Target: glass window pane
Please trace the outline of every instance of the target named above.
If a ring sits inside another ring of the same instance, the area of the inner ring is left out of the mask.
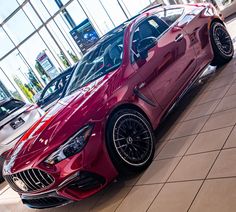
[[[34,68],[37,67],[35,71],[42,79],[46,84],[50,78],[51,79],[55,77],[59,74],[58,65],[51,53],[47,48],[46,46],[38,34],[36,34],[31,37],[23,44],[19,47],[19,49],[24,56],[27,61],[30,65],[30,66]],[[39,64],[36,62],[38,60]],[[40,67],[37,66],[40,65]]]
[[[23,40],[28,36],[34,31],[34,27],[33,26],[25,15],[22,10],[20,10],[8,21],[4,24],[4,28],[8,34],[16,44],[20,43]]]
[[[64,5],[70,0],[61,0],[61,1]]]
[[[43,3],[48,10],[51,15],[54,15],[59,9],[59,8],[55,2],[55,0],[42,0]]]
[[[55,39],[59,42],[61,49],[63,50],[65,55],[64,54],[63,56],[63,52],[61,52],[60,58],[63,62],[66,68],[67,67],[71,64],[67,64],[69,63],[74,63],[70,56],[69,57],[69,52],[73,52],[69,44],[62,33],[60,31],[56,25],[53,21],[51,21],[47,24],[48,28],[53,35]],[[65,56],[67,57],[65,58],[64,56]]]
[[[68,12],[74,21],[76,25],[78,25],[87,18],[83,11],[79,5],[77,1],[73,1],[73,2],[69,4],[66,8]]]
[[[125,15],[122,11],[117,1],[105,0],[101,0],[101,1],[108,12],[113,21],[116,25],[117,26],[124,22],[127,19]]]
[[[60,56],[60,50],[48,32],[45,28],[44,26],[39,32],[39,33],[48,46],[52,52],[54,56],[57,60],[60,65],[60,67],[63,67],[63,65],[58,56],[59,54]]]
[[[149,6],[150,2],[151,1],[144,0],[140,0],[136,1],[135,5],[134,2],[129,0],[121,0],[123,1],[119,1],[124,3],[123,4],[124,9],[126,9],[132,16],[136,15],[142,10],[148,6]]]
[[[22,99],[22,98],[19,93],[13,85],[13,80],[14,79],[12,79],[8,80],[10,79],[4,75],[8,73],[6,73],[4,74],[2,69],[0,67],[0,85],[1,89],[0,90],[2,90],[8,97],[10,93],[10,96],[12,96],[17,99]],[[4,96],[3,93],[2,96]],[[10,80],[11,80],[12,80],[11,82]]]
[[[73,58],[74,62],[76,62],[81,56],[81,51],[70,34],[71,33],[69,33],[71,29],[70,28],[67,24],[67,23],[62,14],[60,14],[56,16],[55,19],[54,19],[61,30],[63,34],[72,47],[74,51],[75,52],[70,52],[76,55],[73,56],[71,55]]]
[[[50,14],[48,12],[45,8],[43,4],[42,4],[40,0],[31,0],[31,2],[33,6],[36,10],[42,19],[44,21],[48,20],[50,18]]]
[[[3,20],[9,16],[19,5],[16,1],[17,0],[3,0],[2,2],[1,0],[0,13],[0,20]]]
[[[8,52],[12,49],[14,48],[14,46],[10,39],[8,38],[6,34],[3,30],[1,26],[0,31],[0,47],[1,45],[0,52],[0,58],[2,57]]]
[[[42,23],[35,12],[34,11],[30,4],[28,2],[23,8],[24,11],[30,20],[33,24],[35,28],[37,28],[42,25]]]
[[[15,0],[21,5],[25,0]]]
[[[16,50],[12,52],[12,53],[2,60],[0,65],[3,70],[12,81],[17,89],[19,93],[21,93],[26,98],[31,101],[33,97],[38,90],[41,90],[35,86],[41,86],[39,85],[34,85],[29,76],[29,72],[33,71],[30,68],[23,59],[20,54],[17,50]]]
[[[93,17],[90,19],[94,20],[99,27],[103,34],[107,33],[109,31],[115,27],[102,7],[98,0],[91,1],[87,1],[83,0],[83,4],[88,12],[89,12],[89,16]]]

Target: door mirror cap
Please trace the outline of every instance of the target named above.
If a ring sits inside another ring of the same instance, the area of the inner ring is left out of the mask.
[[[155,46],[156,46],[157,42],[157,39],[154,37],[148,37],[146,38],[145,38],[138,43],[137,52],[141,55],[139,56],[143,59],[146,59],[148,56],[148,51]]]

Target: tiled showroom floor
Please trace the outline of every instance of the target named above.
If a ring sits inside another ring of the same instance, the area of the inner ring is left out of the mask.
[[[223,67],[202,86],[193,90],[183,101],[168,118],[157,131],[157,136],[159,140],[155,159],[149,168],[142,174],[127,180],[121,180],[113,184],[104,191],[86,200],[55,209],[45,210],[43,211],[51,211],[64,212],[79,211],[83,212],[90,211],[115,211],[119,212],[123,211],[132,212],[154,211],[167,212],[183,212],[187,211],[194,212],[232,212],[236,211],[236,106],[236,57],[229,64]],[[22,212],[33,211],[24,206],[20,201],[19,196],[4,183],[0,185],[0,212]],[[236,18],[228,22],[228,28],[233,38],[236,37]]]

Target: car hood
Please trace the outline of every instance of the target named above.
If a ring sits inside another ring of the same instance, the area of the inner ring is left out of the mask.
[[[87,124],[92,120],[91,107],[93,107],[94,102],[104,96],[104,92],[106,92],[108,82],[114,73],[114,72],[106,75],[100,78],[77,91],[68,96],[67,96],[62,99],[44,116],[30,129],[26,133],[8,155],[6,159],[6,165],[14,166],[14,164],[18,164],[27,159],[29,165],[33,166],[33,161],[40,161],[39,158],[45,158],[67,140],[76,132],[82,127]],[[99,105],[96,101],[96,105]],[[96,108],[96,112],[97,110],[100,108]]]

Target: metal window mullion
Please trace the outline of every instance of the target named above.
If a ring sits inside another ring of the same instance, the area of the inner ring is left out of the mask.
[[[51,53],[54,58],[57,62],[61,68],[63,68],[59,61],[52,51],[51,50],[47,44],[44,40],[42,36],[41,36],[39,32],[39,28],[37,29],[34,25],[33,23],[25,12],[23,8],[22,9],[23,11],[26,16],[30,22],[33,26],[35,30],[43,42],[47,48]],[[34,11],[34,8],[32,6],[31,4],[31,6],[33,9]],[[44,23],[41,19],[40,21],[43,23]]]
[[[11,17],[12,17],[19,11],[21,11],[19,10],[23,8],[22,7],[30,0],[27,0],[25,1],[20,5],[18,1],[17,2],[19,6],[20,7],[18,7],[8,16],[1,22],[0,27],[4,25],[7,21],[11,19]]]
[[[47,20],[44,22],[39,14],[30,1],[30,0],[26,1],[29,2],[29,3],[32,7],[34,11],[41,21],[42,23],[41,27],[40,25],[37,30],[39,31],[40,29],[44,27],[46,28],[46,24],[50,22],[54,17],[60,13],[61,13],[61,9],[62,10],[72,2],[73,0],[68,1],[64,6],[51,17]],[[3,56],[0,59],[0,61],[6,57],[12,52],[17,49],[18,49],[18,47],[28,40],[28,39],[36,33],[36,31],[33,32],[27,37],[17,45],[13,42],[12,42],[14,46],[14,48],[12,49]],[[10,36],[7,33],[8,38],[12,41],[12,39],[8,37]],[[0,25],[2,28],[5,23],[1,25]]]
[[[82,53],[80,49],[73,39],[71,35],[71,38],[67,38],[71,41],[70,42],[74,49],[74,51],[78,52],[79,55],[82,56]],[[67,23],[64,19],[62,15],[63,14],[58,14],[58,16],[60,16],[62,20],[63,23],[67,25],[67,26],[69,30],[69,27]],[[65,32],[64,28],[63,31]]]
[[[71,66],[72,64],[72,58],[71,61],[67,54],[67,52],[64,52],[60,46],[60,49],[63,53],[67,60],[70,64]],[[55,22],[54,18],[52,18],[52,21],[56,24],[56,28],[57,27],[66,41],[69,45],[70,47],[70,44],[68,43],[60,29],[61,28],[58,28],[58,26]],[[43,4],[43,5],[45,9],[46,9],[50,16],[51,17],[52,17],[50,13],[49,12],[49,11],[45,5],[42,1],[42,0],[39,1]],[[53,38],[54,40],[55,38],[53,36],[52,32],[51,35]],[[54,17],[56,17],[55,15]],[[59,47],[59,44],[58,45]]]
[[[29,102],[29,101],[18,86],[16,87],[12,81],[2,68],[0,66],[0,69],[4,75],[8,80],[10,83],[14,88],[20,95],[24,100],[24,101]]]
[[[91,12],[88,11],[87,13],[79,0],[77,0],[78,3],[85,14],[88,19],[92,19],[93,21],[96,25],[97,26],[95,27],[93,25],[93,27],[98,35],[100,35],[98,34],[102,35],[104,34],[100,28],[99,27],[92,15],[90,13],[90,16],[87,14]],[[98,28],[99,32],[99,34],[98,32],[97,30]],[[86,10],[87,8],[85,4]],[[94,24],[92,23],[91,23],[92,25]],[[96,30],[96,28],[97,27],[97,28]]]
[[[19,49],[20,45],[18,44],[17,46],[15,43],[9,35],[4,28],[3,26],[2,28],[4,32],[5,32],[7,36],[11,41],[15,47],[14,50],[16,50],[16,48],[21,55],[23,59],[23,62],[27,64],[25,65],[32,70],[33,70],[33,69],[30,64],[29,64],[25,58],[22,54],[20,50]],[[38,80],[43,87],[45,86],[44,82],[43,82],[39,76],[38,76],[36,72],[35,71],[36,77],[37,75]],[[33,32],[26,38],[23,40],[28,40],[26,39],[32,36],[32,35],[36,33],[36,31]],[[1,61],[2,59],[2,58],[0,59]]]
[[[51,32],[49,30],[47,26],[48,23],[54,18],[50,17],[52,18],[49,18],[45,23],[35,8],[32,4],[30,0],[29,3],[33,9],[36,14],[43,24],[41,28],[40,29],[44,27],[45,27],[46,30],[49,34],[55,43],[56,45],[59,49],[61,51],[64,53],[63,51],[56,40],[55,39]],[[64,68],[61,63],[61,61],[58,61],[56,58],[56,60],[59,64],[62,69],[64,69]],[[54,59],[55,57],[53,53]],[[38,30],[39,32],[39,29]],[[44,43],[44,40],[43,41]]]

